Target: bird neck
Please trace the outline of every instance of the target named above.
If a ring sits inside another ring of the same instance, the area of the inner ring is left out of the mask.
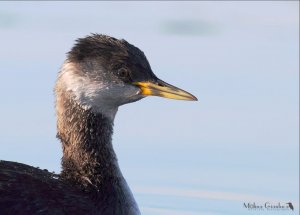
[[[57,125],[58,129],[58,137],[61,141],[63,150],[62,165],[62,174],[63,179],[70,181],[78,185],[82,188],[86,190],[96,189],[97,190],[109,181],[124,180],[120,171],[115,153],[114,152],[112,144],[113,124],[113,119],[107,117],[100,113],[95,113],[89,109],[86,110],[75,102],[70,95],[62,94],[57,98],[56,105],[58,121]]]
[[[95,198],[99,207],[99,214],[121,214],[140,215],[139,209],[129,188],[119,168],[116,156],[114,152],[112,144],[113,124],[113,118],[91,111],[91,109],[85,109],[75,102],[74,98],[63,91],[58,89],[56,92],[56,104],[58,136],[62,143],[63,152],[62,163],[62,171],[61,176],[64,181],[79,188],[84,191],[89,193],[90,196]]]

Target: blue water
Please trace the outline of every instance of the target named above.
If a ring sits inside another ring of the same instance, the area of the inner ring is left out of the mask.
[[[186,102],[151,98],[119,108],[115,123],[114,146],[123,172],[134,194],[143,214],[173,215],[262,214],[299,214],[299,34],[299,2],[269,2],[61,2],[0,2],[0,96],[1,100],[0,123],[0,159],[17,161],[59,172],[61,152],[60,144],[55,137],[55,121],[53,87],[57,72],[65,58],[65,54],[72,46],[75,39],[94,32],[107,34],[120,38],[124,38],[144,51],[155,73],[162,79],[198,96],[199,102]],[[262,204],[266,202],[273,204],[292,202],[296,211],[286,209],[262,210],[245,208],[244,203]]]

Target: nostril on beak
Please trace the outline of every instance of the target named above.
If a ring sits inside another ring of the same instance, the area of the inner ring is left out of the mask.
[[[161,84],[162,83],[157,82],[157,85],[161,87],[165,86]]]

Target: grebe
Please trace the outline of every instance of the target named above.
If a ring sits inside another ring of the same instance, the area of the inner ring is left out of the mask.
[[[93,34],[84,38],[78,39],[69,53],[58,74],[55,88],[57,124],[57,136],[61,142],[63,151],[62,164],[62,173],[58,175],[20,163],[5,161],[0,161],[0,214],[93,214],[116,215],[133,215],[140,214],[138,207],[118,165],[117,158],[112,146],[113,122],[119,106],[139,100],[147,96],[157,96],[174,99],[191,100],[198,100],[194,96],[157,78],[153,72],[143,52],[123,39],[119,40],[105,35]]]

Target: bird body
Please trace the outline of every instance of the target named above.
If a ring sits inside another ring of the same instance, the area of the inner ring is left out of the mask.
[[[59,215],[68,214],[97,214],[97,209],[92,198],[84,192],[81,191],[75,188],[70,184],[60,179],[59,175],[53,174],[47,171],[23,164],[15,162],[4,161],[0,161],[0,215],[19,215],[42,214],[55,214]]]
[[[63,153],[62,162],[62,171],[59,176],[30,166],[13,162],[0,161],[0,214],[101,214],[132,215],[141,214],[128,186],[120,170],[116,155],[113,149],[112,140],[114,119],[118,109],[121,105],[139,100],[149,95],[153,95],[170,98],[189,100],[197,100],[194,96],[180,89],[161,81],[154,75],[144,54],[137,48],[124,40],[118,40],[108,36],[95,34],[82,39],[79,39],[68,55],[58,75],[55,87],[57,124],[57,136],[62,144]]]

